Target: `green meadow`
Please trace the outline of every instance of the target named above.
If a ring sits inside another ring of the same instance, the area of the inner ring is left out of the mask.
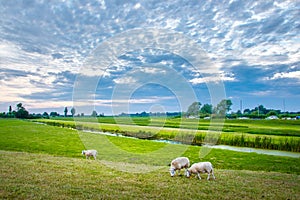
[[[278,120],[225,120],[224,123],[216,121],[203,120],[170,118],[166,119],[162,118],[148,118],[138,117],[134,118],[118,117],[114,118],[110,117],[92,118],[85,117],[87,118],[75,118],[75,121],[71,118],[40,119],[35,121],[46,123],[50,125],[66,127],[96,131],[102,131],[120,134],[126,136],[130,136],[139,138],[171,140],[194,145],[202,145],[205,141],[205,137],[208,135],[219,138],[215,140],[215,144],[229,145],[243,147],[250,147],[274,150],[282,150],[287,151],[300,152],[300,121]]]
[[[199,146],[169,144],[135,138],[115,137],[79,131],[68,128],[65,121],[63,127],[51,126],[29,121],[25,121],[13,119],[0,119],[0,164],[1,168],[0,183],[0,199],[171,199],[254,199],[300,199],[300,159],[280,156],[263,155],[254,153],[244,153],[217,149],[213,149],[201,157],[201,153],[204,148]],[[202,180],[180,176],[170,177],[168,170],[170,161],[178,154],[189,157],[191,162],[211,161],[215,169],[216,181],[206,181],[206,175],[202,175]],[[81,150],[91,148],[97,149],[99,154],[97,160],[87,159],[81,155]],[[69,120],[70,124],[75,123]]]

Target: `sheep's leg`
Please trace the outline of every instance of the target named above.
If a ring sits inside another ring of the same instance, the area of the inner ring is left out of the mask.
[[[181,174],[181,170],[179,168],[178,173],[179,177]]]
[[[211,173],[213,177],[214,181],[215,179],[215,177],[212,169]]]
[[[201,180],[201,177],[199,172],[198,171],[197,175],[200,180]]]
[[[211,179],[210,178],[210,173],[208,171],[208,175],[207,180]]]

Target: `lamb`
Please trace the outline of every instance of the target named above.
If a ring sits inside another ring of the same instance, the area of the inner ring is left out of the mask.
[[[175,174],[177,169],[179,171],[178,173],[180,174],[180,170],[184,168],[185,168],[185,174],[186,172],[186,171],[190,164],[189,159],[186,157],[179,157],[177,158],[173,160],[172,160],[170,168],[170,174],[172,178]]]
[[[98,154],[97,150],[82,150],[82,155],[85,155],[87,160],[87,158],[91,159],[90,158],[92,155],[96,161],[97,152]]]
[[[215,181],[215,177],[213,171],[213,167],[211,163],[209,162],[200,162],[198,163],[194,163],[187,171],[186,176],[189,177],[193,172],[193,174],[197,174],[198,178],[201,180],[200,172],[203,173],[208,173],[207,181],[208,180],[210,179],[210,173],[213,177]]]

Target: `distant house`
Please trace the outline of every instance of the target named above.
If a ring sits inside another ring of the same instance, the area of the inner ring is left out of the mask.
[[[266,118],[268,120],[279,119],[277,116],[273,115]]]
[[[246,120],[251,118],[248,117],[240,117],[238,119]]]

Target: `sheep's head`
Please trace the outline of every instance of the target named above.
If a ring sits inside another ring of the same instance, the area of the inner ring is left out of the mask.
[[[174,168],[170,168],[170,174],[172,178],[175,174],[175,169]]]
[[[82,150],[82,155],[85,155],[85,150]]]
[[[186,172],[186,177],[188,177],[189,178],[191,173],[188,169]]]

